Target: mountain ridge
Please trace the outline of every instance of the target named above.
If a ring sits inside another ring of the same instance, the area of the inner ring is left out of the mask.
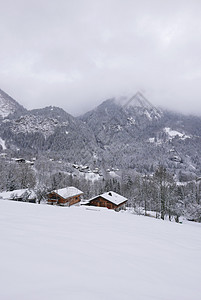
[[[105,169],[110,168],[118,168],[122,170],[131,170],[143,173],[146,172],[150,173],[153,168],[159,164],[164,164],[167,168],[176,172],[189,170],[195,174],[201,173],[201,163],[200,159],[201,155],[201,135],[200,130],[201,122],[201,118],[193,116],[188,116],[159,109],[150,103],[141,93],[137,92],[133,97],[123,99],[124,105],[120,104],[117,98],[113,98],[106,100],[94,109],[78,117],[74,117],[66,112],[62,108],[50,106],[41,109],[27,110],[23,108],[17,103],[16,109],[12,114],[11,112],[0,121],[0,137],[4,146],[1,151],[6,151],[13,155],[17,153],[22,156],[26,153],[30,153],[30,155],[48,153],[48,155],[60,158],[72,164],[77,163],[90,165],[92,169],[96,167]]]

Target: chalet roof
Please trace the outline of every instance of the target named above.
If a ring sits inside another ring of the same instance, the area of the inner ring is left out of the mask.
[[[119,195],[119,194],[112,191],[111,191],[104,193],[95,197],[92,199],[90,199],[90,201],[98,197],[101,197],[111,202],[116,205],[119,205],[124,202],[128,200],[127,199],[121,195]]]
[[[52,191],[52,192],[56,193],[62,197],[62,198],[66,199],[70,197],[76,196],[84,193],[80,190],[72,186],[71,187],[67,187],[65,188],[59,189]]]

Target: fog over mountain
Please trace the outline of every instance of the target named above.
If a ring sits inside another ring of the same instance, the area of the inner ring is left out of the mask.
[[[157,0],[127,1],[111,0],[83,1],[79,0],[73,1],[57,0],[59,1],[20,0],[2,2],[0,16],[1,21],[0,36],[1,40],[0,57],[1,68],[0,73],[1,88],[20,102],[25,108],[30,109],[40,108],[51,105],[60,107],[74,115],[80,115],[94,108],[106,99],[127,95],[133,95],[139,89],[155,106],[159,106],[183,113],[201,114],[201,88],[200,84],[201,76],[200,70],[201,54],[201,20],[200,16],[201,2],[196,0],[189,1],[171,0],[167,2]]]

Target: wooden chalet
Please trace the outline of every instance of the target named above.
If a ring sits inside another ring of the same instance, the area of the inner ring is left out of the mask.
[[[128,200],[124,197],[112,191],[110,191],[103,194],[97,196],[93,198],[88,201],[87,205],[94,206],[102,207],[106,207],[109,209],[113,209],[116,211],[120,211],[121,209],[125,209],[126,203]]]
[[[80,202],[81,201],[81,197],[83,194],[83,192],[78,189],[74,187],[67,187],[65,188],[54,190],[47,195],[48,199],[47,202],[48,204],[66,206],[70,206]]]

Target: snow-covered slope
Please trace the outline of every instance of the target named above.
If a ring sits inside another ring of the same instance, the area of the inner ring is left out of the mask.
[[[92,129],[96,135],[98,139],[108,144],[115,140],[116,141],[125,142],[129,141],[131,137],[135,137],[143,130],[151,126],[157,122],[161,118],[163,114],[148,101],[143,95],[138,92],[132,98],[126,97],[121,97],[117,98],[109,99],[103,102],[103,103],[93,110],[80,117],[80,119],[88,124]]]
[[[30,152],[33,151],[50,151],[63,152],[69,160],[76,161],[76,157],[79,156],[81,151],[86,157],[90,157],[95,150],[96,142],[93,133],[89,127],[66,112],[61,108],[49,106],[42,109],[38,109],[27,111],[21,115],[15,115],[2,121],[0,128],[0,138],[5,141],[6,145],[10,145],[14,149],[26,150]]]
[[[160,164],[175,172],[175,168],[187,171],[192,164],[194,167],[193,176],[200,176],[201,164],[201,149],[200,145],[201,141],[201,118],[190,116],[184,116],[160,110],[153,105],[139,91],[133,97],[120,97],[110,99],[105,101],[93,110],[77,118],[70,115],[61,108],[49,106],[42,109],[36,109],[29,111],[25,110],[14,100],[2,91],[0,93],[3,103],[0,102],[0,151],[12,152],[21,151],[20,156],[24,156],[24,153],[35,156],[35,154],[48,151],[53,157],[56,154],[58,160],[65,159],[70,163],[87,164],[92,170],[97,167],[106,170],[112,168],[125,169],[126,171],[130,169],[141,173],[150,172]],[[175,154],[172,158],[169,154],[173,147],[182,159],[175,159]],[[96,152],[96,159],[92,154]],[[4,120],[1,116],[7,116]],[[10,115],[11,111],[16,113]],[[192,172],[191,166],[189,171]]]
[[[57,107],[53,107],[49,106],[42,109],[37,109],[29,111],[25,114],[21,116],[10,121],[10,125],[11,131],[15,133],[16,134],[25,134],[38,133],[42,133],[43,136],[47,137],[54,133],[56,128],[68,126],[70,122],[72,123],[74,122],[73,117],[68,114],[63,110]],[[2,122],[7,123],[9,123],[7,119]]]
[[[38,205],[1,200],[0,205],[1,246],[0,251],[1,262],[0,283],[1,281],[0,299],[5,300],[17,299],[28,300],[86,300],[148,300],[152,299],[169,300],[200,300],[201,290],[200,280],[201,276],[200,262],[201,258],[201,224],[177,224],[149,218],[137,216],[126,213],[117,213],[107,209],[80,207],[65,208],[42,205]]]
[[[188,138],[192,138],[188,135],[187,135],[184,133],[179,132],[175,130],[171,130],[169,127],[165,127],[167,128],[164,128],[164,132],[168,134],[170,140],[175,139],[173,138],[177,137],[183,140],[184,140]]]
[[[162,164],[170,170],[175,172],[175,164],[178,169],[188,170],[190,165],[194,165],[195,169],[199,172],[201,164],[200,155],[200,146],[201,136],[200,132],[201,118],[190,116],[186,116],[163,110],[157,108],[148,101],[141,93],[137,92],[133,97],[120,97],[107,100],[93,110],[80,117],[93,131],[99,146],[103,151],[98,156],[102,155],[107,164],[107,168],[114,167],[121,169],[134,169],[142,173],[151,171],[152,167],[156,167],[158,164]],[[169,154],[172,148],[183,158],[179,160],[179,165]],[[190,156],[190,164],[187,157]]]
[[[22,111],[21,112],[25,110],[20,104],[3,91],[0,88],[0,116],[4,118],[8,116],[8,115],[18,111]]]
[[[41,132],[45,137],[49,136],[54,133],[55,129],[59,124],[58,120],[51,118],[46,118],[41,116],[29,115],[25,115],[16,120],[12,120],[12,130],[15,134],[24,133],[32,133]],[[68,123],[64,124],[61,125],[68,125]]]

